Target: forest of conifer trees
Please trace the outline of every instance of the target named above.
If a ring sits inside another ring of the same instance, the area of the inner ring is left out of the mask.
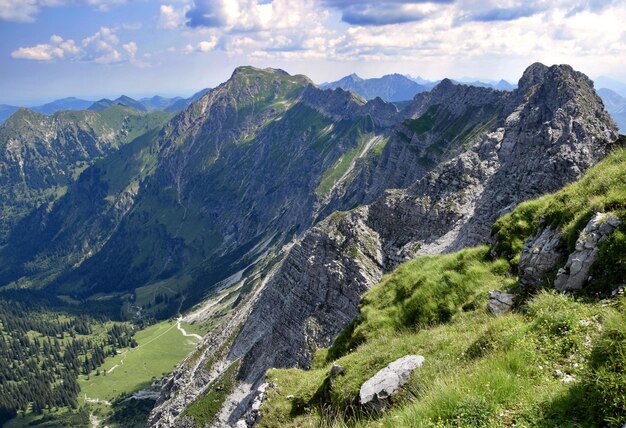
[[[135,331],[134,327],[127,323],[113,323],[83,315],[71,315],[46,309],[41,306],[35,308],[31,305],[0,297],[0,424],[22,412],[28,411],[39,414],[59,408],[78,408],[77,396],[80,390],[77,380],[79,375],[92,376],[106,376],[106,372],[97,370],[107,356],[115,355],[118,349],[138,346],[133,336]]]

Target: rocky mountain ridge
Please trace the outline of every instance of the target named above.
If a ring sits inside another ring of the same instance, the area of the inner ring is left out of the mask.
[[[7,267],[1,277],[4,283],[35,277],[58,292],[87,296],[99,292],[125,293],[143,285],[159,287],[169,281],[186,290],[185,305],[191,305],[231,276],[235,276],[263,258],[267,250],[278,248],[309,227],[317,218],[329,189],[363,156],[382,144],[389,125],[398,113],[393,105],[377,100],[367,102],[345,91],[324,91],[313,86],[307,77],[289,75],[279,70],[265,70],[243,67],[236,70],[229,81],[209,92],[173,119],[159,132],[136,142],[128,150],[126,159],[114,157],[85,171],[85,176],[56,203],[42,208],[25,220],[4,252]],[[43,264],[43,260],[55,260],[52,276],[49,263]],[[89,205],[75,202],[86,199],[93,200]],[[180,305],[175,301],[168,310],[176,310]],[[72,224],[65,224],[63,218],[72,218]],[[34,239],[34,232],[47,239]]]
[[[604,109],[588,78],[570,67],[533,64],[525,72],[515,92],[503,93],[487,90],[484,95],[496,103],[479,127],[471,127],[456,154],[420,174],[405,190],[387,190],[371,204],[331,215],[308,232],[292,246],[276,270],[267,280],[242,327],[233,331],[234,336],[217,344],[231,350],[217,360],[223,368],[239,361],[239,378],[243,381],[224,405],[232,411],[221,414],[216,425],[234,425],[243,414],[266,370],[271,367],[309,367],[314,349],[328,345],[356,315],[360,296],[398,264],[418,254],[440,253],[489,241],[491,226],[496,219],[522,201],[557,189],[581,176],[584,171],[604,157],[618,136],[615,125]],[[446,96],[454,89],[450,82],[442,82],[438,91],[414,101],[408,109],[416,115],[415,132],[429,133],[440,107],[456,117],[481,98],[471,89],[461,103],[458,96]],[[176,423],[178,414],[208,386],[178,384],[177,390],[167,391],[154,412],[151,422],[159,427]],[[214,350],[205,350],[201,359],[215,358]],[[382,158],[394,148],[390,140],[383,150]],[[186,370],[182,367],[175,377],[184,377]],[[448,99],[435,104],[426,98]],[[435,105],[439,106],[430,119],[428,113]]]

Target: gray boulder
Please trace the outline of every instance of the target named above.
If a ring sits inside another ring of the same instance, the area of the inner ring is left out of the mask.
[[[559,269],[555,282],[556,289],[560,291],[574,291],[582,289],[585,283],[588,279],[590,270],[598,255],[598,245],[607,239],[610,235],[621,222],[613,215],[609,213],[597,213],[589,222],[581,232],[576,243],[575,251],[570,254],[564,268]]]
[[[378,372],[361,386],[360,391],[360,401],[362,405],[370,404],[377,408],[384,408],[384,401],[392,395],[396,393],[400,387],[407,383],[413,371],[417,368],[421,367],[425,360],[423,356],[415,355],[408,355],[393,362]]]
[[[534,236],[527,239],[521,252],[518,271],[520,285],[527,287],[536,287],[540,285],[548,279],[548,275],[553,272],[561,260],[565,258],[565,254],[560,248],[562,236],[559,230],[551,226],[542,229]]]
[[[490,292],[489,296],[489,300],[487,306],[488,311],[495,316],[499,316],[511,310],[514,304],[514,295],[496,290]]]

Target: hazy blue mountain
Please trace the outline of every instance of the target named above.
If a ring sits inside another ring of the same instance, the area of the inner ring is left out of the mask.
[[[93,101],[86,100],[73,97],[69,97],[67,98],[59,99],[43,105],[32,107],[30,109],[37,112],[48,115],[54,114],[56,112],[62,110],[82,110],[86,109],[93,104]]]
[[[500,90],[510,91],[514,90],[517,86],[503,79],[497,82],[493,81],[483,81],[478,79],[470,78],[462,78],[457,80],[451,80],[455,83],[459,84],[457,83],[473,86],[479,87],[490,88]],[[407,78],[417,83],[430,89],[432,88],[441,82],[441,80],[431,81],[424,79],[419,76],[413,77],[406,75]]]
[[[430,86],[434,84],[434,82],[430,81],[419,76],[417,76],[414,78],[413,79],[410,75],[406,75],[406,77],[412,80],[421,85],[426,86]]]
[[[173,104],[183,99],[183,98],[178,96],[170,98],[164,97],[158,95],[154,95],[156,96],[142,98],[138,101],[150,110],[164,110]]]
[[[611,90],[617,93],[622,96],[626,97],[626,83],[618,81],[608,77],[604,76],[600,76],[594,79],[594,83],[596,88],[606,88]]]
[[[462,78],[453,82],[471,86],[489,88],[500,90],[511,91],[517,87],[503,79],[497,82],[493,81],[483,81],[475,79]]]
[[[92,104],[88,109],[97,111],[102,110],[117,105],[121,105],[134,108],[142,112],[148,112],[148,108],[142,103],[127,96],[123,95],[118,98],[114,100],[106,99],[102,99]]]
[[[164,111],[169,112],[174,112],[186,109],[190,104],[198,100],[209,91],[208,87],[197,92],[190,97],[185,99],[180,98],[163,109]]]
[[[10,105],[0,104],[0,125],[16,111],[20,108],[19,107]]]
[[[602,98],[606,109],[611,115],[617,124],[621,133],[626,133],[626,98],[620,95],[611,89],[602,88],[597,90],[598,95]]]
[[[503,79],[502,79],[493,87],[496,89],[501,90],[505,90],[510,91],[515,89],[517,87]]]
[[[187,98],[177,97],[168,98],[157,95],[150,97],[146,97],[136,100],[124,95],[114,100],[108,99],[102,99],[92,104],[88,108],[91,110],[101,110],[116,105],[122,105],[134,108],[143,112],[159,111],[170,112],[175,112],[183,110],[195,101],[199,99],[208,92],[208,89],[204,89]]]
[[[335,82],[328,83],[321,85],[322,88],[329,89],[340,88],[351,91],[367,99],[372,99],[379,97],[386,101],[404,101],[412,99],[417,94],[426,91],[428,88],[400,74],[391,74],[383,76],[379,78],[364,79],[355,74],[351,74]]]

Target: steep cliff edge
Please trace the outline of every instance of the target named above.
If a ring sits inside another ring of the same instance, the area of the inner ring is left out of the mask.
[[[611,143],[617,139],[617,130],[594,91],[592,81],[567,66],[547,67],[536,63],[525,71],[517,90],[507,95],[489,91],[490,109],[480,108],[482,126],[454,128],[450,131],[466,132],[461,144],[455,146],[460,153],[433,169],[418,172],[414,183],[405,190],[388,190],[370,205],[331,215],[296,242],[276,271],[267,281],[250,313],[222,361],[240,363],[239,378],[243,383],[227,403],[240,402],[229,415],[221,414],[219,420],[224,424],[234,424],[245,410],[245,393],[255,388],[269,367],[310,367],[312,352],[317,348],[327,346],[356,314],[359,300],[364,292],[400,263],[416,255],[444,252],[489,241],[490,229],[494,221],[522,201],[555,190],[576,179],[608,153]],[[412,107],[420,115],[413,124],[420,130],[431,122],[436,122],[437,112],[419,94]],[[175,421],[178,411],[164,402],[154,412],[152,423]],[[448,97],[448,104],[435,104],[447,112],[455,112],[457,97]],[[448,82],[443,82],[442,92],[450,90]],[[468,97],[463,109],[472,104],[473,97]],[[389,153],[393,147],[388,144],[383,151]],[[396,164],[392,169],[397,170],[407,166]],[[190,402],[195,398],[191,394],[185,401]]]

